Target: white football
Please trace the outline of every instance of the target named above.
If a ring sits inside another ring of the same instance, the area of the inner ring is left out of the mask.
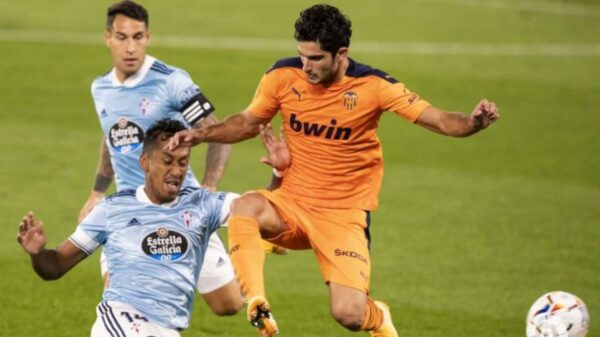
[[[586,307],[583,301],[573,294],[561,291],[555,291],[543,295],[532,305],[527,316],[527,326],[526,331],[527,337],[585,337],[588,331],[590,318]]]

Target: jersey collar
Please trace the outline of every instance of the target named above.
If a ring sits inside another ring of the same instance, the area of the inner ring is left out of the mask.
[[[144,189],[144,185],[142,185],[137,188],[136,193],[136,199],[141,202],[143,203],[160,206],[160,207],[171,208],[177,203],[178,199],[178,197],[173,200],[173,201],[166,203],[160,204],[156,204],[151,201],[147,195]]]
[[[123,82],[121,84],[116,75],[116,71],[114,67],[109,75],[113,86],[115,87],[119,87],[121,86],[130,88],[135,86],[141,82],[144,78],[148,72],[152,65],[156,60],[156,58],[149,55],[146,55],[144,59],[144,63],[136,73],[128,78]]]

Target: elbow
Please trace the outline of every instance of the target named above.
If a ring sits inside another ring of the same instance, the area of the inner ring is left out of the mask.
[[[36,274],[43,280],[46,281],[52,281],[60,279],[64,274],[64,272],[61,272],[57,270],[43,270],[35,269]]]
[[[44,281],[54,281],[59,279],[63,276],[62,275],[56,274],[42,274],[38,273],[38,276]]]

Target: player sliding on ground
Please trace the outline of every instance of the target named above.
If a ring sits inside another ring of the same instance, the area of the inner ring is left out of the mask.
[[[382,302],[373,300],[369,295],[371,264],[369,249],[370,212],[376,209],[383,171],[381,145],[375,132],[383,111],[391,111],[411,122],[441,134],[459,137],[469,136],[485,128],[498,119],[499,113],[494,103],[484,99],[477,104],[471,114],[447,112],[432,106],[393,77],[349,58],[351,23],[337,8],[326,5],[316,5],[301,12],[295,24],[295,35],[299,57],[284,59],[275,63],[262,78],[252,102],[245,110],[205,129],[196,129],[179,133],[171,139],[170,148],[209,142],[235,143],[256,136],[259,132],[259,125],[268,123],[279,111],[282,118],[287,145],[291,154],[291,163],[274,157],[270,162],[275,168],[285,172],[281,188],[272,192],[264,190],[247,193],[233,203],[229,229],[230,254],[241,286],[248,299],[247,316],[262,336],[273,336],[278,330],[265,294],[263,275],[264,257],[260,237],[289,249],[313,249],[317,257],[322,275],[329,289],[331,314],[338,323],[352,331],[369,331],[372,336],[397,336],[388,307]]]
[[[58,279],[102,245],[109,265],[110,283],[102,295],[102,301],[97,308],[97,318],[91,330],[91,337],[127,337],[132,336],[178,337],[180,331],[188,327],[194,297],[194,293],[211,235],[228,218],[231,201],[239,195],[233,193],[211,192],[206,189],[197,187],[182,187],[189,167],[190,148],[180,147],[173,151],[163,150],[169,138],[178,131],[186,129],[180,121],[162,119],[148,129],[144,141],[140,164],[145,173],[144,184],[136,189],[127,189],[108,197],[95,207],[83,220],[72,235],[55,249],[44,249],[47,240],[41,221],[35,219],[32,211],[22,218],[19,228],[18,241],[31,258],[34,269],[39,276],[46,280]]]

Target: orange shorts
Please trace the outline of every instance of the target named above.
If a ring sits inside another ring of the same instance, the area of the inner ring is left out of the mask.
[[[369,235],[368,230],[369,212],[358,209],[335,209],[318,207],[295,201],[294,199],[278,190],[274,191],[260,190],[256,192],[261,194],[269,200],[288,227],[286,231],[273,238],[268,239],[269,242],[291,249],[313,249],[318,260],[322,276],[327,283],[332,282],[358,289],[367,293],[369,292],[370,270]]]

